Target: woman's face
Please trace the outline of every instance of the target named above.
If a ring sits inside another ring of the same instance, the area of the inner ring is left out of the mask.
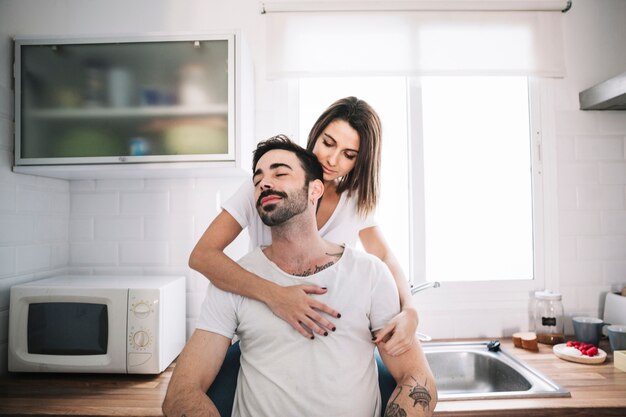
[[[360,145],[360,140],[358,132],[353,128],[344,120],[336,119],[330,123],[316,140],[313,152],[321,163],[324,171],[323,178],[325,182],[334,180],[346,175],[354,168],[358,154]]]

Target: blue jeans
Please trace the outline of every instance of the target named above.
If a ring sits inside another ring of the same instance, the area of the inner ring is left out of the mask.
[[[231,417],[238,375],[240,364],[240,358],[241,352],[239,346],[239,342],[235,342],[228,350],[223,364],[215,380],[207,392],[207,395],[211,398],[222,417]],[[381,417],[384,416],[385,408],[390,397],[396,386],[395,380],[383,364],[377,349],[375,351],[375,357],[378,367],[378,377],[381,394]]]

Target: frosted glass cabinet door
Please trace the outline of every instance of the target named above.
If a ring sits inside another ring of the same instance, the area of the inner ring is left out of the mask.
[[[16,40],[16,165],[24,165],[190,161],[228,161],[234,159],[234,123],[234,93],[233,38],[228,35],[206,39],[97,42],[88,40],[76,42]]]

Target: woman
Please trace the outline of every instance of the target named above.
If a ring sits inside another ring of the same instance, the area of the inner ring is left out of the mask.
[[[410,291],[402,270],[371,216],[378,202],[381,143],[381,125],[378,115],[366,102],[355,97],[347,97],[334,103],[318,118],[309,135],[307,149],[314,153],[323,166],[325,191],[317,213],[317,221],[321,236],[330,241],[355,246],[358,237],[366,251],[378,257],[388,266],[398,287],[402,311],[379,332],[375,343],[385,340],[384,348],[390,355],[398,355],[407,350],[413,339],[418,322],[417,313],[412,304]],[[270,229],[261,223],[254,206],[252,183],[247,183],[225,204],[222,211],[209,226],[191,253],[189,266],[210,279],[212,283],[221,289],[264,302],[277,315],[306,337],[312,337],[311,331],[322,335],[336,326],[319,313],[323,312],[337,318],[340,313],[312,298],[307,294],[322,294],[326,290],[308,285],[281,287],[246,271],[224,254],[224,250],[247,226],[250,234],[251,246],[268,245],[271,241]]]
[[[390,250],[372,216],[379,198],[379,176],[381,153],[381,125],[378,115],[365,101],[352,97],[347,97],[332,104],[318,119],[309,134],[307,149],[313,152],[323,166],[325,191],[317,212],[318,228],[322,237],[330,241],[354,246],[359,238],[365,250],[381,259],[391,271],[399,291],[401,312],[379,331],[373,342],[391,355],[398,355],[406,351],[413,341],[418,322],[417,312],[413,306],[410,291],[404,275],[396,259]],[[309,294],[323,294],[326,290],[312,285],[281,287],[245,270],[223,253],[224,249],[247,227],[252,247],[271,244],[270,228],[262,224],[256,211],[253,186],[250,182],[243,185],[234,196],[223,205],[223,210],[211,223],[191,253],[189,266],[208,278],[220,289],[264,302],[277,316],[286,321],[305,337],[312,338],[314,333],[322,335],[341,325],[340,320],[329,321],[324,313],[338,320],[341,313],[309,296]],[[208,393],[218,408],[228,416],[231,408],[238,363],[238,346],[234,345],[228,355],[218,377]],[[379,379],[383,388],[383,405],[391,392],[389,380],[383,383],[382,378],[393,380],[386,371],[381,371]]]

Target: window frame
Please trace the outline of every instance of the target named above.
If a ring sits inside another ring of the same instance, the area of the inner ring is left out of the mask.
[[[529,97],[530,140],[532,164],[533,244],[533,278],[516,280],[454,281],[445,281],[445,286],[450,289],[456,289],[460,292],[468,290],[468,285],[473,289],[492,290],[496,287],[508,288],[517,291],[529,291],[535,288],[543,288],[545,281],[544,212],[542,153],[541,155],[542,139],[540,100],[541,96],[538,82],[534,79],[528,77]],[[408,98],[409,102],[407,107],[409,124],[409,154],[413,163],[409,164],[410,169],[411,205],[410,211],[411,243],[411,250],[414,255],[411,259],[410,266],[410,277],[415,277],[409,284],[414,285],[426,282],[425,269],[425,226],[423,220],[425,216],[423,204],[424,184],[422,177],[423,171],[421,164],[423,160],[423,145],[421,86],[421,77],[407,77]]]

